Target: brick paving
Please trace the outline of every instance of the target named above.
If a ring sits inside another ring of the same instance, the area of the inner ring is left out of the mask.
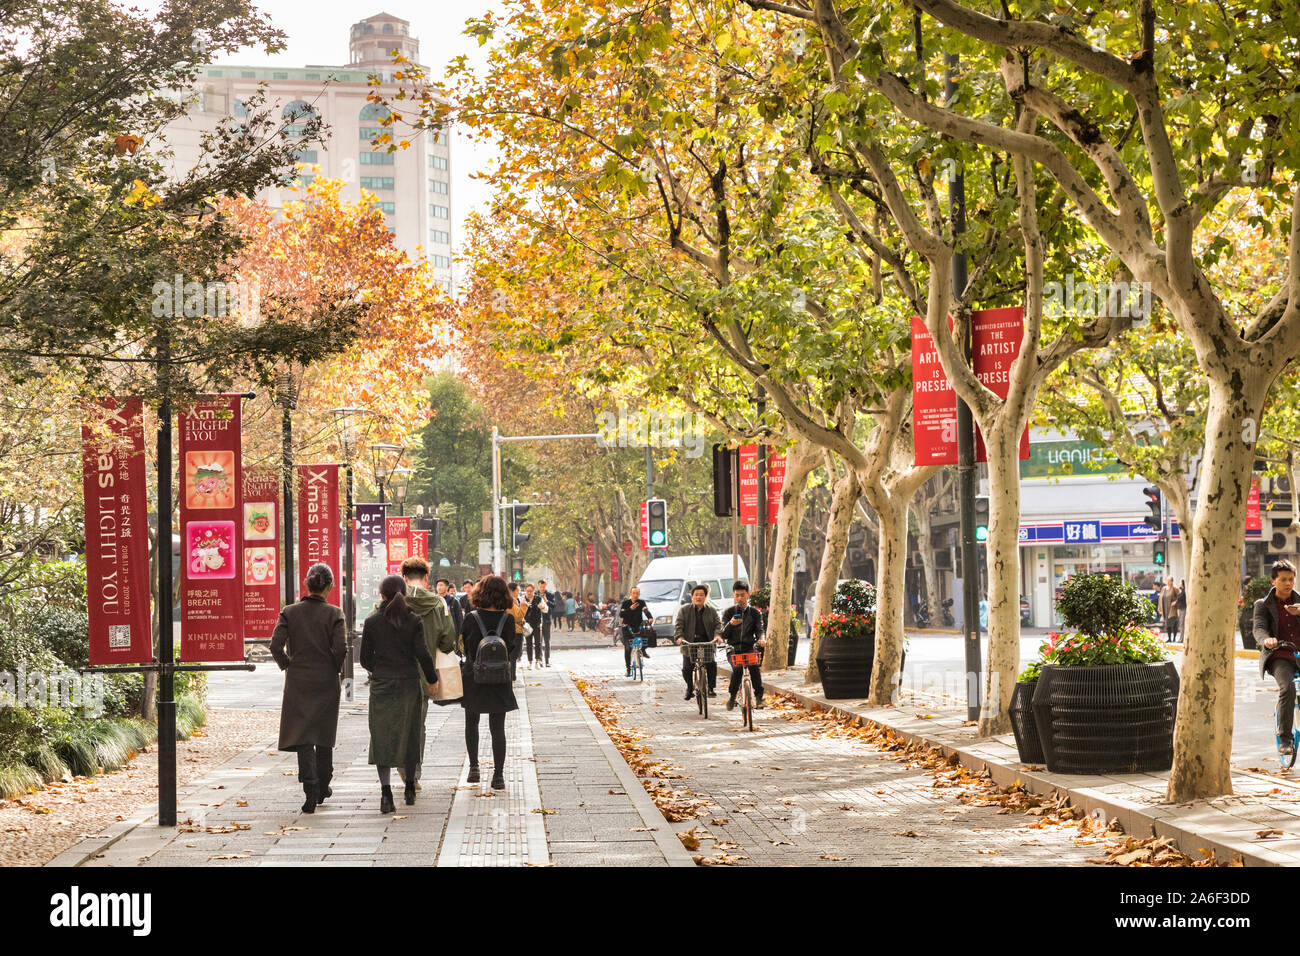
[[[593,693],[612,696],[621,712],[620,727],[642,731],[652,759],[677,767],[684,777],[662,781],[673,789],[711,802],[694,826],[703,856],[725,853],[742,865],[1082,865],[1098,848],[1070,843],[1071,829],[1026,829],[1035,818],[998,812],[998,807],[965,806],[956,800],[957,788],[935,788],[933,774],[887,758],[865,743],[814,735],[815,723],[783,719],[772,707],[756,712],[755,732],[741,731],[738,711],[725,712],[726,680],[720,675],[718,696],[707,720],[699,716],[695,703],[684,701],[679,656],[673,648],[655,650],[643,685],[621,677],[622,660],[610,652],[577,652],[564,658],[574,674],[587,680]]]

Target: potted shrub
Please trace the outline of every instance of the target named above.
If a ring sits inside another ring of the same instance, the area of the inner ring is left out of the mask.
[[[820,639],[817,661],[822,681],[823,695],[829,699],[862,699],[869,695],[871,673],[874,660],[876,613],[876,595],[874,587],[861,581],[851,580],[840,584],[833,600],[831,612],[817,619],[814,626]]]
[[[1133,585],[1105,575],[1076,575],[1065,582],[1058,608],[1066,625],[1074,630],[1053,636],[1043,649],[1031,706],[1048,771],[1068,773],[1100,773],[1168,770],[1172,763],[1173,737],[1179,678],[1162,641],[1143,623],[1147,600]]]
[[[1258,649],[1253,634],[1253,610],[1255,602],[1268,594],[1272,587],[1270,579],[1264,576],[1257,576],[1250,579],[1246,584],[1238,604],[1239,612],[1238,622],[1244,648],[1248,650]]]
[[[1032,704],[1034,692],[1041,673],[1042,663],[1041,657],[1032,663],[1019,675],[1010,706],[1010,715],[1020,762],[1032,764],[1040,764],[1046,762],[1033,713]]]

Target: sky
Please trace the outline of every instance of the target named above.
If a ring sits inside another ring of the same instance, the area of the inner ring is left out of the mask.
[[[272,56],[261,49],[249,48],[237,54],[217,57],[217,64],[300,67],[310,64],[341,65],[348,63],[348,41],[351,24],[381,12],[410,21],[412,34],[420,41],[420,61],[429,68],[431,77],[440,77],[447,62],[464,53],[471,63],[483,63],[484,55],[476,39],[463,36],[463,25],[467,19],[480,16],[498,4],[490,0],[371,0],[361,3],[325,0],[254,0],[258,8],[270,16],[274,24],[286,34],[286,49]],[[471,210],[485,211],[489,200],[488,189],[470,176],[488,165],[490,151],[469,141],[458,131],[452,143],[452,188],[453,236],[464,237],[463,222]],[[143,3],[142,8],[154,7],[157,3]]]

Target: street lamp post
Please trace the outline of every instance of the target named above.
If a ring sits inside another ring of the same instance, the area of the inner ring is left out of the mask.
[[[404,515],[404,506],[408,491],[410,479],[414,470],[406,467],[395,467],[388,473],[388,483],[394,501],[398,506],[400,515]]]
[[[293,478],[292,411],[297,407],[303,370],[290,360],[277,374],[274,401],[282,410],[282,453],[284,556],[284,604],[292,604],[296,599],[296,589],[293,508]]]
[[[405,452],[405,447],[390,443],[374,443],[369,446],[372,465],[376,481],[380,504],[385,504],[385,484],[390,474],[398,467]]]
[[[329,410],[335,425],[341,456],[344,462],[346,498],[344,529],[345,575],[341,599],[345,617],[346,639],[346,653],[344,667],[344,699],[349,702],[354,701],[354,674],[353,645],[355,626],[355,555],[353,545],[353,469],[360,447],[358,420],[368,424],[373,413],[365,408],[343,407]]]

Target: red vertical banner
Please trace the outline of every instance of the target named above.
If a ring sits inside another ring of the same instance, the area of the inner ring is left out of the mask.
[[[585,573],[592,574],[597,573],[597,564],[596,543],[593,541],[587,543],[586,548]]]
[[[341,521],[339,509],[339,466],[334,464],[297,465],[298,548],[299,552],[298,569],[300,593],[307,594],[306,575],[315,563],[325,563],[332,571],[335,583],[329,594],[328,602],[341,607],[340,564]]]
[[[277,622],[281,604],[279,580],[280,484],[278,468],[270,466],[254,466],[243,469],[242,534],[242,572],[244,588],[244,636],[248,638],[270,638]]]
[[[917,466],[958,464],[958,451],[956,409],[956,395],[942,368],[937,349],[922,317],[914,315],[911,320],[912,342],[914,462]]]
[[[180,594],[181,629],[181,661],[242,661],[244,657],[244,578],[242,572],[242,458],[241,397],[237,395],[206,396],[179,414],[181,587]]]
[[[621,580],[621,571],[619,555],[615,552],[611,552],[610,559],[610,568],[611,580],[617,590]]]
[[[387,559],[387,570],[389,574],[400,574],[401,565],[411,553],[410,544],[411,518],[402,516],[387,516],[386,521]]]
[[[972,330],[973,372],[984,385],[1001,398],[1005,398],[1009,388],[1010,369],[1019,352],[1023,335],[1023,311],[1020,306],[972,312]],[[976,426],[976,462],[988,461],[983,437]],[[1020,439],[1019,457],[1022,461],[1030,456],[1028,430],[1027,426]]]
[[[412,530],[410,533],[410,556],[422,558],[427,562],[429,557],[428,545],[429,533],[427,530]]]
[[[767,457],[766,504],[766,520],[768,524],[778,524],[779,512],[786,471],[786,455],[769,452]]]
[[[83,479],[90,665],[147,663],[153,660],[148,549],[148,502],[145,481],[145,451],[142,403],[137,397],[121,399],[108,398],[96,403],[91,422],[82,425]]]
[[[739,446],[739,519],[741,524],[758,524],[758,484],[757,443]]]
[[[648,502],[642,500],[639,511],[640,548],[647,551],[650,547],[649,538],[648,509]]]
[[[1245,525],[1246,531],[1261,531],[1262,527],[1259,480],[1255,477],[1252,481],[1248,496]]]

